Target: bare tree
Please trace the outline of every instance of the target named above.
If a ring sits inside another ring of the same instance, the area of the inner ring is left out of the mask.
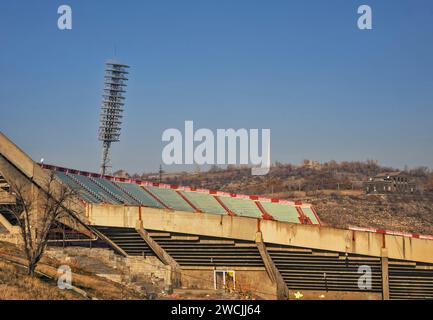
[[[5,208],[17,219],[22,241],[23,250],[28,263],[28,274],[33,277],[35,272],[36,267],[43,255],[47,245],[50,230],[57,220],[67,216],[67,204],[75,195],[74,191],[61,184],[56,181],[54,173],[51,172],[41,187],[34,185],[27,181],[23,182],[10,183],[12,193],[16,199],[16,204]]]

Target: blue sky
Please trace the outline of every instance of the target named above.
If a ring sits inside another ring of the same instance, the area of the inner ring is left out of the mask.
[[[433,167],[433,2],[429,0],[381,1],[374,0],[354,1],[347,0],[309,1],[204,0],[190,1],[0,1],[0,129],[38,161],[43,156],[48,163],[96,171],[100,160],[100,145],[97,139],[98,116],[101,99],[104,61],[113,57],[116,46],[119,61],[132,65],[121,142],[113,146],[114,169],[124,168],[132,172],[155,171],[161,162],[162,132],[167,128],[183,128],[184,120],[193,120],[196,128],[271,128],[271,161],[298,162],[305,158],[321,160],[356,160],[377,159],[383,164],[400,167],[422,165]],[[70,32],[57,30],[57,7],[62,4],[71,5],[73,13],[73,28]],[[362,31],[357,28],[357,7],[362,4],[371,5],[373,12],[373,31]]]

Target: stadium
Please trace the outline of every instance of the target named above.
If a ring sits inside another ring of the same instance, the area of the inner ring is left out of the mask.
[[[337,229],[321,224],[320,214],[309,204],[172,185],[127,179],[37,163],[4,135],[0,133],[0,202],[4,205],[14,205],[14,197],[9,187],[18,181],[43,192],[45,179],[51,175],[55,176],[57,187],[66,187],[74,191],[75,199],[67,204],[68,217],[60,220],[50,234],[49,246],[107,247],[120,256],[155,265],[167,271],[166,279],[172,288],[181,287],[216,289],[221,286],[230,286],[234,289],[251,291],[265,299],[353,299],[385,300],[392,299],[433,299],[433,237],[371,229]],[[16,233],[16,221],[6,212],[0,212],[0,224],[12,234]],[[365,268],[372,274],[366,286],[360,284]]]

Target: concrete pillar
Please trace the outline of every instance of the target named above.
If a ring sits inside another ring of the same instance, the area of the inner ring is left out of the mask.
[[[388,251],[386,248],[382,248],[381,253],[381,261],[382,281],[382,296],[383,300],[388,300],[390,299],[389,290],[389,278],[388,257]]]
[[[289,299],[289,290],[284,280],[269,254],[263,241],[262,233],[259,230],[256,234],[255,241],[263,262],[264,264],[270,280],[275,286],[276,292],[276,296],[278,300],[285,300]]]
[[[136,230],[142,238],[156,255],[160,260],[163,263],[169,267],[171,275],[169,279],[170,279],[170,283],[172,287],[179,287],[181,284],[181,270],[180,266],[161,246],[149,236],[147,231],[143,228],[143,224],[141,220],[136,221]]]

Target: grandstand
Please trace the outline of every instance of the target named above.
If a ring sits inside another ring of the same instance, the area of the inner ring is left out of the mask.
[[[68,205],[69,218],[57,222],[50,239],[49,245],[103,246],[110,248],[120,255],[137,259],[155,259],[172,271],[168,276],[174,285],[207,289],[216,288],[221,274],[231,273],[236,290],[255,292],[262,297],[272,299],[293,299],[300,296],[311,299],[433,299],[433,237],[416,234],[405,234],[382,230],[354,228],[338,229],[324,226],[314,208],[308,204],[171,185],[119,178],[53,166],[37,164],[7,138],[0,133],[0,174],[3,185],[19,179],[44,190],[43,181],[54,172],[59,187],[63,185],[76,191],[76,199]],[[371,269],[371,286],[362,289],[359,284],[361,265]],[[0,223],[13,232],[16,221],[5,212],[0,212]]]
[[[181,211],[215,214],[222,214],[260,219],[283,221],[292,223],[315,224],[320,225],[320,219],[310,204],[292,202],[275,199],[261,198],[254,196],[241,195],[202,189],[198,190],[190,187],[162,184],[130,179],[119,178],[111,176],[102,176],[98,174],[48,165],[40,164],[42,168],[54,171],[60,181],[76,191],[83,201],[95,204],[103,204],[137,206],[156,208],[163,208]]]

